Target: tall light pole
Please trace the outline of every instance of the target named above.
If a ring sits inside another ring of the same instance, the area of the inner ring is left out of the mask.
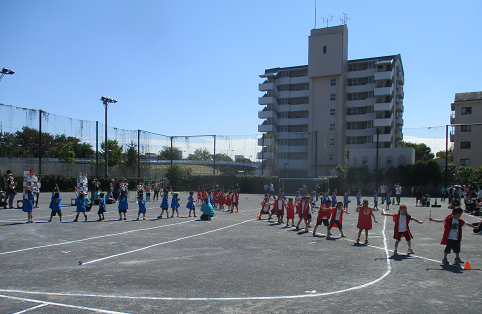
[[[4,76],[8,74],[9,75],[11,75],[15,73],[13,70],[6,68],[2,68],[1,72],[0,73],[0,81],[2,80]]]
[[[105,147],[104,151],[105,163],[105,177],[108,178],[108,157],[109,153],[108,146],[108,135],[107,131],[108,127],[107,122],[107,117],[108,107],[110,103],[117,103],[117,100],[103,96],[102,96],[100,100],[102,101],[105,108]]]

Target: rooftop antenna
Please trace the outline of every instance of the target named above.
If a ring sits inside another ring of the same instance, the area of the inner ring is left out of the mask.
[[[342,20],[344,26],[345,24],[346,26],[347,20],[351,20],[352,19],[348,18],[348,14],[344,13],[343,14],[344,16]]]
[[[328,28],[328,23],[332,21],[333,16],[331,14],[329,18],[321,18],[323,19],[323,23],[326,23]]]
[[[316,0],[315,1],[315,11],[314,9],[315,16],[314,25],[314,29],[316,29],[316,9],[317,5],[316,4]]]

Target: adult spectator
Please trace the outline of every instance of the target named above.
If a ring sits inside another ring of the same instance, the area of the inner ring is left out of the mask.
[[[446,190],[445,186],[441,188],[441,202],[445,201],[445,200],[447,193],[447,188]]]
[[[7,189],[6,189],[8,201],[9,208],[12,209],[14,208],[13,205],[14,198],[16,194],[16,193],[15,189],[17,185],[18,184],[14,182],[14,179],[12,175],[11,174],[11,170],[7,171],[8,176],[7,181]]]
[[[402,190],[402,188],[399,183],[395,186],[396,200],[397,204],[395,205],[400,205],[400,201]]]
[[[385,204],[384,203],[387,193],[386,195],[386,187],[382,181],[382,185],[380,186],[381,200],[382,200],[381,204]]]
[[[200,218],[202,220],[211,220],[211,219],[214,215],[214,210],[207,197],[205,197],[203,201],[204,201],[202,205],[201,206],[201,212],[203,213]]]
[[[270,198],[272,195],[273,199],[276,199],[275,194],[275,190],[274,186],[272,182],[270,182],[270,189],[269,194],[270,192]]]
[[[419,202],[421,207],[422,205],[422,198],[424,194],[424,190],[421,185],[420,185],[416,191],[415,195],[416,197],[416,206],[420,205],[419,204]]]

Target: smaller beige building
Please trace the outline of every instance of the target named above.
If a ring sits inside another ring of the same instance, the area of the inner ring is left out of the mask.
[[[451,104],[451,113],[450,123],[453,127],[450,136],[450,141],[453,142],[453,153],[454,161],[457,165],[464,166],[469,166],[476,168],[482,165],[482,91],[477,92],[456,93],[454,103]]]

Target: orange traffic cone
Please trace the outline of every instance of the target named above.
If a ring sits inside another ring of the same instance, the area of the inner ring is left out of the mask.
[[[238,211],[235,211],[235,213],[238,213]]]
[[[259,216],[257,216],[257,219],[259,219]]]
[[[466,262],[465,265],[464,270],[471,270],[471,267],[469,262]]]

